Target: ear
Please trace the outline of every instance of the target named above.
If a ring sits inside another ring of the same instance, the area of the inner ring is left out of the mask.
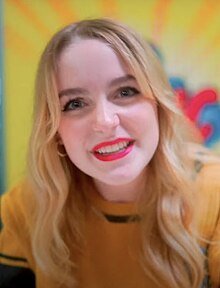
[[[56,143],[60,144],[58,145],[63,145],[63,142],[61,137],[58,132],[57,132],[55,136]]]

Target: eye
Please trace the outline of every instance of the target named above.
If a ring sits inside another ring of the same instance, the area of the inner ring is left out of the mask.
[[[124,88],[120,88],[119,93],[119,97],[124,98],[128,98],[136,95],[140,93],[139,92],[136,88],[132,87],[122,87]]]
[[[70,100],[65,104],[63,109],[62,110],[63,112],[67,111],[78,110],[83,108],[87,105],[82,98],[75,98],[77,99],[72,99]]]

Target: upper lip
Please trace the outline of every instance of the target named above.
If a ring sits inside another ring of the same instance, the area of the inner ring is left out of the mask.
[[[92,152],[98,151],[97,150],[102,148],[105,147],[120,143],[121,142],[125,142],[123,141],[129,142],[133,142],[134,140],[130,138],[117,138],[117,139],[110,141],[102,142],[98,144],[92,148]]]

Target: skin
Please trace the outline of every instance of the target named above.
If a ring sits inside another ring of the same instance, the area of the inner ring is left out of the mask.
[[[157,148],[159,139],[159,127],[156,107],[152,101],[140,92],[140,88],[135,78],[124,63],[119,59],[115,53],[106,43],[93,39],[78,39],[61,53],[58,63],[57,81],[62,113],[58,132],[61,142],[64,146],[71,161],[81,170],[93,178],[98,191],[107,201],[126,202],[136,201],[146,185],[147,167]],[[95,156],[93,152],[94,147],[101,143],[116,140],[120,138],[125,138],[134,141],[131,151],[123,157],[109,161],[102,161]]]

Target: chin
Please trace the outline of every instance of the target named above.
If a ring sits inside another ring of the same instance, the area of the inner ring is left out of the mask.
[[[112,177],[108,177],[101,179],[96,179],[99,181],[107,185],[116,186],[120,186],[127,185],[134,181],[138,179],[138,175],[125,174],[121,175],[116,175]]]

